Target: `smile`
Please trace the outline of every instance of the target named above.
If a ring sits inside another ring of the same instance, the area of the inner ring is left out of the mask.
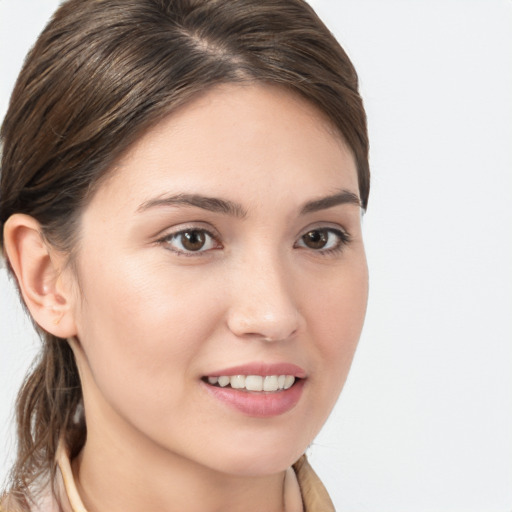
[[[295,376],[291,375],[268,375],[264,376],[258,375],[234,375],[230,376],[219,376],[207,377],[206,380],[210,385],[224,388],[229,387],[237,390],[257,392],[277,392],[287,390],[292,387],[296,380]]]

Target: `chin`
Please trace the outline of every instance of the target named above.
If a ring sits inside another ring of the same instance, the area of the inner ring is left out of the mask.
[[[259,453],[259,455],[236,460],[225,460],[218,469],[222,473],[239,476],[248,477],[262,477],[282,472],[291,466],[299,458],[302,453],[296,456],[290,457],[277,457],[272,453],[267,453],[263,454]]]
[[[234,442],[222,452],[222,456],[214,456],[215,462],[215,466],[219,472],[241,476],[254,477],[269,475],[284,471],[297,461],[309,445],[310,441],[302,440],[295,442],[289,438],[284,441],[280,439],[275,439],[269,442],[254,441],[250,444],[246,443],[239,444]]]

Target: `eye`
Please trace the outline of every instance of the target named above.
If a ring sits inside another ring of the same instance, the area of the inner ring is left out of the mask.
[[[325,253],[341,250],[344,245],[348,244],[350,240],[348,234],[340,230],[332,228],[320,228],[316,229],[312,229],[301,236],[297,243],[297,247],[302,247]]]
[[[189,229],[168,235],[161,241],[168,246],[168,248],[177,253],[189,255],[192,253],[201,253],[210,250],[220,248],[220,244],[216,240],[212,234],[205,230],[201,229]]]

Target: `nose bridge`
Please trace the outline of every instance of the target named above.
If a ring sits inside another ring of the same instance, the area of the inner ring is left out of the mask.
[[[249,336],[261,338],[268,341],[286,340],[298,330],[300,323],[300,317],[293,293],[293,283],[289,265],[278,251],[267,247],[263,249],[256,250],[240,259],[233,276],[231,300],[228,322],[230,330],[238,336]]]

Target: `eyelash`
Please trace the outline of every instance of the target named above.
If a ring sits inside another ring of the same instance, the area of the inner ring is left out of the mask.
[[[177,249],[171,247],[171,240],[179,240],[180,237],[186,234],[195,233],[201,233],[207,235],[212,241],[216,241],[217,236],[213,234],[205,228],[187,228],[166,235],[156,242],[167,246],[168,250],[172,251],[179,256],[192,257],[196,257],[201,256],[205,253],[209,251],[214,249],[201,250],[195,251],[188,251]],[[216,242],[219,247],[215,247],[215,249],[219,249],[223,247],[220,242]]]
[[[317,232],[318,233],[326,233],[329,235],[335,235],[338,239],[334,247],[326,249],[320,249],[316,250],[306,246],[299,246],[304,249],[308,249],[312,251],[316,254],[323,256],[328,256],[336,254],[341,253],[345,248],[351,241],[351,237],[346,231],[339,229],[327,227],[319,227],[317,228],[310,229],[300,236],[298,242],[303,241],[305,236],[311,233]]]
[[[199,257],[212,250],[222,249],[222,244],[216,240],[217,236],[213,234],[208,230],[204,228],[188,228],[172,233],[168,234],[157,240],[157,243],[168,246],[167,248],[179,256],[192,257]],[[325,256],[341,253],[344,249],[351,241],[351,237],[346,231],[339,229],[327,227],[312,228],[300,236],[294,247],[304,249],[308,249],[318,255]],[[181,236],[193,233],[207,235],[213,243],[217,244],[217,247],[211,248],[204,250],[191,251],[183,250],[170,247],[172,240],[178,240]],[[304,245],[297,246],[299,242],[303,241],[305,236],[314,232],[337,236],[338,240],[335,246],[327,249],[313,249]]]

